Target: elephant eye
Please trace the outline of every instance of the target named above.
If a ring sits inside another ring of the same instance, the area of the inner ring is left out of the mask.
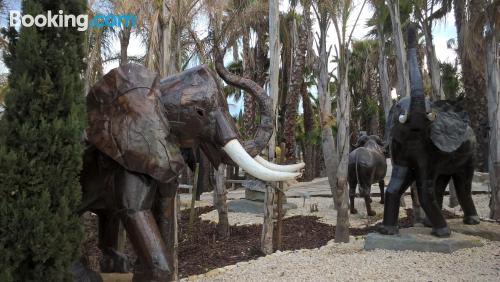
[[[199,108],[195,108],[198,115],[203,117],[204,115],[204,111],[203,110]]]

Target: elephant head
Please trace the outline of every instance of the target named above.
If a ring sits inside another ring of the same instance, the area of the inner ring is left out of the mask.
[[[204,65],[196,67],[163,79],[160,84],[160,99],[173,132],[182,148],[187,148],[199,146],[216,167],[221,163],[236,164],[255,177],[267,181],[276,181],[296,178],[300,174],[296,172],[303,167],[303,163],[292,165],[277,165],[269,162],[258,155],[266,146],[272,134],[273,128],[273,115],[270,99],[259,85],[248,79],[242,78],[228,72],[224,67],[222,61],[223,54],[217,53],[216,69],[219,74],[227,83],[245,90],[254,97],[260,107],[260,124],[252,140],[242,141],[233,119],[230,115],[225,95],[217,76],[211,69]]]

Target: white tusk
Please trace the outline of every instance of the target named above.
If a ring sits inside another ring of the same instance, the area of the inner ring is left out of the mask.
[[[302,174],[300,173],[283,172],[271,170],[267,168],[260,164],[249,155],[238,141],[239,140],[233,139],[226,144],[223,149],[234,162],[244,170],[251,175],[259,179],[266,181],[282,181],[294,179],[300,176]]]
[[[269,169],[274,171],[289,172],[296,172],[303,168],[305,165],[303,162],[295,164],[287,165],[279,165],[268,161],[261,157],[262,156],[257,155],[254,159],[259,163],[265,167]]]
[[[408,113],[403,113],[405,114],[401,114],[398,119],[399,119],[399,122],[403,124],[406,123],[408,117]]]

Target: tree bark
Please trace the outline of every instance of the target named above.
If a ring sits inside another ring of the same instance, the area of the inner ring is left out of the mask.
[[[336,195],[335,190],[336,184],[337,168],[338,160],[337,162],[336,145],[335,140],[333,136],[332,127],[336,119],[332,116],[331,99],[329,91],[329,80],[328,63],[329,53],[326,49],[326,41],[328,24],[330,20],[326,11],[320,9],[318,21],[320,28],[320,34],[318,39],[319,43],[319,55],[317,67],[317,72],[319,73],[318,86],[317,84],[320,116],[321,138],[321,144],[325,166],[326,172],[333,198],[335,199]]]
[[[270,76],[269,91],[272,101],[272,107],[275,119],[273,123],[274,125],[273,135],[269,141],[269,151],[268,157],[271,162],[274,160],[275,156],[277,121],[277,110],[279,95],[279,69],[280,65],[279,20],[279,0],[269,0],[269,31],[270,67],[269,72]]]
[[[311,25],[310,14],[311,0],[305,0],[303,3],[303,14],[299,32],[298,47],[295,53],[295,59],[292,66],[292,79],[286,99],[286,108],[284,124],[284,138],[287,150],[287,162],[293,162],[295,159],[295,146],[296,148],[295,136],[297,113],[301,89],[304,77],[304,67],[309,40],[308,39],[310,33]]]
[[[301,91],[303,110],[303,118],[305,138],[304,143],[304,156],[305,170],[303,176],[303,181],[311,181],[314,177],[314,166],[313,147],[315,146],[313,138],[310,137],[314,130],[314,115],[312,105],[307,90],[306,84],[303,82]]]
[[[274,200],[274,192],[271,186],[266,184],[264,203],[264,218],[261,239],[261,251],[266,255],[270,254],[274,252],[273,245],[273,239],[274,219],[273,221],[274,213],[273,206]]]
[[[491,196],[489,205],[490,209],[490,218],[497,220],[500,220],[500,142],[499,138],[500,130],[500,77],[498,51],[498,42],[496,34],[497,30],[495,19],[491,18],[487,20],[486,31],[486,60],[487,86],[488,112],[490,128],[489,137],[489,166],[490,184]]]
[[[383,23],[378,23],[377,26],[378,53],[378,67],[380,86],[382,98],[382,102],[384,111],[385,118],[387,119],[392,103],[391,91],[390,91],[388,74],[387,67],[387,58],[385,54],[386,53],[385,48],[386,41],[385,34],[383,27]]]
[[[229,224],[228,217],[228,209],[226,201],[227,201],[227,191],[225,188],[225,178],[226,164],[220,164],[217,170],[216,175],[216,184],[215,189],[213,194],[214,196],[214,204],[218,212],[218,216],[217,233],[220,238],[227,238],[230,234]]]
[[[401,97],[409,96],[410,90],[407,62],[405,45],[403,37],[400,19],[399,4],[399,0],[387,0],[387,5],[389,9],[392,25],[392,35],[396,60],[397,73],[398,81],[398,95]]]
[[[124,28],[120,30],[119,34],[120,46],[120,65],[123,65],[128,63],[128,48],[130,39],[131,31],[131,27],[124,27]]]
[[[337,209],[337,222],[335,234],[335,242],[349,242],[349,226],[348,197],[347,176],[348,158],[350,146],[350,142],[349,134],[350,130],[349,126],[350,116],[350,94],[348,88],[348,62],[344,61],[345,67],[340,66],[338,69],[338,76],[340,79],[340,86],[337,103],[337,154],[340,160],[338,165],[337,172],[336,194],[335,201]],[[347,52],[347,46],[344,46],[344,52]]]
[[[422,28],[424,33],[425,39],[425,48],[427,60],[427,66],[430,73],[432,90],[432,100],[436,101],[444,99],[444,92],[442,87],[440,71],[439,63],[436,56],[435,49],[433,42],[432,31],[432,27],[425,19],[422,23]]]
[[[244,102],[243,119],[242,123],[244,128],[243,133],[245,139],[253,138],[253,132],[255,132],[256,126],[255,120],[256,110],[256,106],[253,97],[248,93],[244,93]],[[242,37],[243,61],[243,76],[246,78],[252,78],[253,61],[250,52],[250,42],[249,34],[250,30],[246,27],[244,30]]]

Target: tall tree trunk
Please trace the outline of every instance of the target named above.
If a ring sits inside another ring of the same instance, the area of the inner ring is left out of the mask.
[[[407,62],[405,45],[403,37],[400,19],[399,4],[399,0],[387,0],[387,5],[389,9],[392,26],[392,36],[394,45],[394,49],[396,60],[397,73],[398,81],[398,95],[402,97],[409,96],[410,90]]]
[[[390,91],[388,74],[387,67],[387,58],[385,54],[386,53],[385,48],[386,41],[385,34],[383,27],[383,23],[378,23],[377,26],[378,53],[378,68],[380,85],[383,107],[386,120],[392,105],[391,91]]]
[[[497,220],[500,220],[500,142],[499,138],[500,130],[500,78],[498,50],[497,27],[494,18],[490,16],[486,25],[486,59],[487,81],[488,112],[490,128],[489,137],[490,154],[489,155],[489,169],[491,196],[489,205],[490,209],[490,218]],[[495,15],[494,11],[492,14]]]
[[[336,183],[338,160],[336,149],[336,145],[332,129],[335,119],[332,114],[331,103],[331,99],[329,91],[329,80],[328,63],[329,53],[326,49],[326,43],[327,31],[330,19],[329,18],[326,11],[320,8],[320,14],[318,19],[320,30],[320,34],[318,39],[319,43],[319,53],[318,64],[317,64],[319,76],[317,89],[318,87],[319,110],[321,133],[321,143],[325,167],[333,198],[335,199],[336,195],[335,191]]]
[[[426,19],[422,23],[422,27],[425,38],[425,48],[427,61],[427,65],[430,75],[431,79],[432,93],[432,100],[436,101],[444,99],[444,92],[442,87],[440,71],[439,63],[436,56],[435,49],[433,44],[432,29],[431,23],[430,25]]]
[[[488,121],[487,110],[486,83],[485,79],[486,75],[484,68],[478,70],[473,68],[471,60],[476,60],[480,62],[485,62],[485,54],[479,50],[475,50],[475,56],[471,58],[465,51],[464,41],[467,33],[467,27],[472,24],[470,20],[478,17],[479,14],[483,12],[481,8],[481,0],[470,0],[467,7],[468,11],[466,9],[466,0],[454,0],[455,22],[457,30],[458,44],[458,51],[462,69],[462,80],[465,92],[464,101],[463,99],[464,106],[470,117],[471,126],[476,136],[477,142],[477,149],[476,158],[477,168],[481,171],[486,171],[488,159],[488,150],[487,125]]]
[[[379,109],[376,105],[378,100],[378,91],[376,75],[377,76],[375,69],[367,65],[367,77],[368,81],[367,86],[367,93],[369,93],[370,103],[370,107],[373,107],[374,110],[369,121],[369,125],[368,130],[371,135],[379,135]]]
[[[314,117],[313,108],[308,94],[307,87],[305,83],[303,83],[301,92],[303,109],[303,118],[305,138],[304,139],[304,154],[305,170],[303,176],[303,181],[311,181],[314,177],[314,161],[313,150],[315,145],[313,140],[310,136],[314,130]]]
[[[287,162],[293,162],[295,159],[295,148],[296,144],[295,140],[295,136],[297,113],[301,89],[304,77],[304,67],[309,40],[308,39],[311,27],[310,10],[311,4],[311,0],[305,0],[303,3],[303,14],[299,32],[298,47],[295,53],[295,59],[292,68],[292,75],[290,87],[286,99],[286,108],[284,124],[284,138],[287,150],[286,156]]]
[[[273,134],[269,142],[269,151],[268,157],[270,161],[274,161],[275,156],[277,122],[276,118],[277,116],[277,110],[279,95],[279,66],[280,62],[279,25],[279,0],[269,0],[269,36],[270,58],[270,65],[269,72],[270,76],[269,91],[272,101],[273,112],[274,116],[274,127]]]
[[[348,70],[348,65],[346,65],[344,69],[339,67],[340,86],[337,103],[337,154],[340,159],[337,170],[336,195],[335,199],[337,210],[337,222],[335,236],[335,242],[349,242],[349,226],[348,203],[347,171],[349,150],[350,148],[349,128],[350,116],[350,94],[348,88],[348,80],[347,76]],[[340,73],[344,71],[346,72],[344,74]],[[345,51],[347,53],[347,47]]]
[[[172,38],[173,18],[168,12],[168,0],[162,0],[162,5],[160,19],[160,25],[161,43],[159,47],[159,72],[161,76],[168,76],[173,74],[174,70],[172,66],[171,57],[172,45]]]

